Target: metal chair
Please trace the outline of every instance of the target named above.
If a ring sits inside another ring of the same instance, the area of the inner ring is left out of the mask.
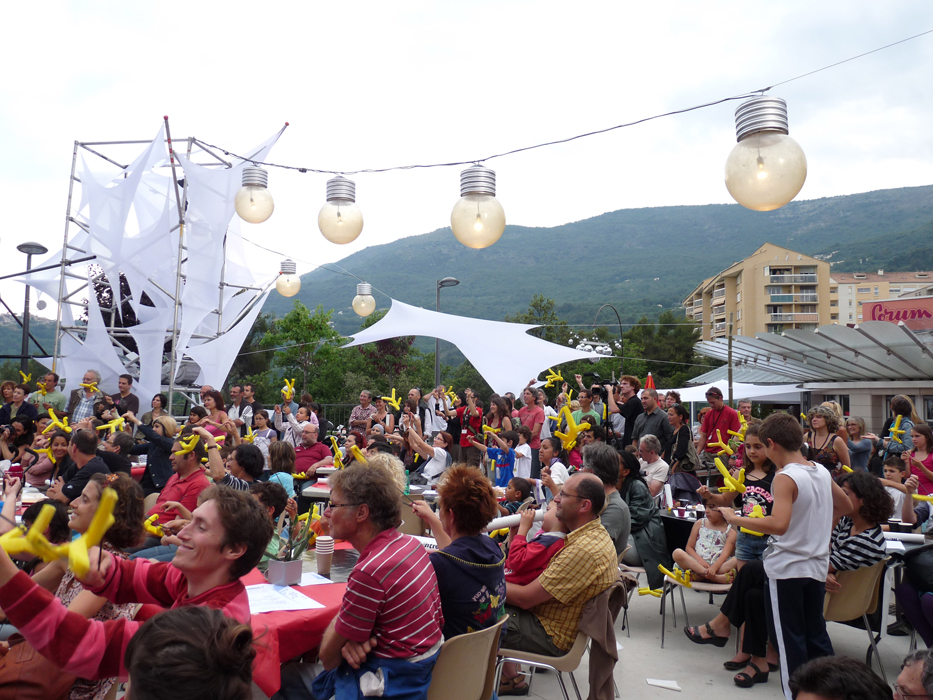
[[[497,673],[497,666],[496,662],[501,630],[509,616],[505,615],[497,624],[484,630],[456,636],[444,642],[433,671],[430,685],[428,691],[427,700],[445,700],[452,697],[462,698],[462,700],[488,700],[496,689]],[[484,669],[484,673],[478,673],[478,669]]]
[[[876,644],[876,640],[868,620],[868,615],[874,613],[878,604],[881,583],[887,560],[887,558],[869,567],[864,567],[850,571],[841,571],[835,575],[842,589],[834,593],[827,592],[824,601],[823,617],[828,622],[848,622],[861,617],[869,638],[870,644],[866,654],[866,663],[870,668],[872,653],[877,657],[882,676],[887,685],[887,680],[881,657]]]
[[[661,648],[664,648],[666,620],[666,601],[669,594],[672,598],[673,627],[678,628],[676,617],[676,603],[673,599],[674,587],[679,588],[685,623],[688,628],[689,623],[683,590],[685,586],[665,574],[661,600],[661,614],[662,618],[661,631]],[[712,595],[726,595],[731,588],[732,584],[721,584],[698,581],[691,581],[691,589],[701,593],[708,593],[712,605]]]

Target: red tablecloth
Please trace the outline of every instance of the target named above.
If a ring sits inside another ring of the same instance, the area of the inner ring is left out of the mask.
[[[140,482],[142,478],[145,473],[146,467],[145,465],[141,466],[135,466],[131,467],[132,477],[135,481]]]
[[[280,689],[280,667],[282,663],[319,647],[324,632],[339,609],[346,587],[346,583],[317,585],[295,588],[326,607],[310,610],[288,611],[263,613],[251,616],[257,654],[253,668],[253,680],[269,697]],[[245,585],[268,583],[257,569],[241,579]]]

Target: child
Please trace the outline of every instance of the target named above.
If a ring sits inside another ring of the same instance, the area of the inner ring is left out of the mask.
[[[556,516],[556,502],[548,505],[539,531],[531,540],[527,540],[527,534],[532,526],[535,510],[530,508],[523,512],[521,522],[512,538],[508,556],[505,567],[505,579],[508,584],[527,585],[536,579],[544,570],[550,561],[564,545],[567,534],[567,527]]]
[[[560,486],[570,477],[566,466],[567,454],[560,439],[552,436],[541,440],[539,451],[539,458],[541,465],[541,478],[534,481],[537,490],[547,489],[539,494],[539,501],[550,501],[559,490]]]
[[[523,478],[515,477],[509,483],[504,496],[498,507],[501,515],[504,516],[514,514],[523,503],[531,494],[531,486],[530,482]]]
[[[785,697],[792,698],[788,682],[795,670],[812,658],[834,654],[822,614],[826,576],[829,569],[829,546],[833,521],[853,509],[850,500],[823,466],[809,461],[800,453],[804,445],[802,428],[796,418],[785,413],[774,413],[759,426],[759,435],[768,457],[782,471],[774,477],[772,514],[763,518],[738,517],[729,507],[719,509],[729,524],[776,536],[770,544],[764,567],[768,582],[767,612],[776,632],[775,642],[781,662],[781,675]],[[767,669],[763,672],[759,669],[754,682],[767,681]]]
[[[532,430],[527,426],[521,426],[517,429],[518,437],[518,443],[515,449],[515,475],[527,479],[531,477],[532,459],[532,452],[529,443],[532,437]]]
[[[776,471],[775,466],[767,456],[759,434],[759,424],[753,424],[748,427],[745,436],[743,460],[745,475],[746,492],[742,497],[742,512],[744,516],[750,516],[755,506],[760,505],[764,515],[770,515],[773,503],[772,484]],[[761,560],[768,542],[768,535],[760,536],[738,531],[735,551],[736,549],[737,568],[741,568],[747,561]],[[707,486],[703,485],[696,492],[716,506],[731,507],[738,492],[712,493]]]
[[[722,584],[731,583],[735,576],[736,560],[732,556],[735,550],[736,531],[726,523],[721,513],[713,507],[711,499],[705,497],[703,505],[707,506],[706,517],[698,520],[693,526],[686,549],[674,549],[673,560],[684,570],[693,571],[693,578]]]
[[[270,445],[269,450],[271,473],[269,481],[280,484],[285,490],[288,498],[294,498],[295,492],[293,475],[296,457],[294,449],[289,443],[276,441]]]
[[[267,411],[263,409],[258,411],[254,416],[254,420],[256,427],[254,434],[253,444],[259,448],[263,455],[265,464],[264,469],[267,473],[270,469],[269,445],[277,441],[277,434],[275,430],[269,427],[269,423],[270,419]]]
[[[882,481],[885,485],[885,489],[892,498],[894,502],[894,511],[895,517],[900,517],[904,500],[906,496],[904,487],[902,486],[907,475],[906,473],[907,469],[906,464],[899,455],[891,455],[883,461],[883,473],[884,477]]]
[[[508,485],[513,477],[516,457],[514,446],[519,442],[519,435],[514,431],[505,431],[500,434],[490,433],[501,448],[487,447],[472,436],[468,439],[470,443],[481,452],[485,452],[496,465],[496,474],[494,475],[495,485],[499,487],[504,487]]]

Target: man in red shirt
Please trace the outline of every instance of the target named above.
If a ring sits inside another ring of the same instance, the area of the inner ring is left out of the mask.
[[[711,447],[708,443],[718,441],[717,428],[724,443],[728,441],[730,437],[727,431],[732,430],[738,432],[741,426],[738,414],[735,410],[725,404],[723,400],[723,392],[718,388],[712,385],[705,394],[711,409],[705,416],[701,424],[699,436],[700,454],[701,460],[708,468],[715,468],[714,459],[722,447]]]
[[[482,440],[482,403],[469,388],[464,391],[466,405],[456,408],[457,415],[461,422],[460,446],[464,462],[470,466],[479,467],[482,462],[482,454],[480,450],[471,444],[470,438]]]
[[[159,517],[159,524],[165,524],[177,518],[177,512],[164,512],[164,504],[170,501],[181,503],[188,511],[194,511],[197,506],[198,495],[210,485],[202,465],[202,458],[208,457],[204,441],[199,440],[191,452],[180,454],[184,447],[176,440],[173,446],[170,461],[174,472],[159,495],[155,504],[146,514],[147,518],[156,513]],[[191,434],[191,429],[186,427],[179,436],[188,438]],[[150,546],[156,546],[157,542]]]
[[[526,387],[523,392],[523,406],[518,413],[522,426],[526,426],[532,431],[532,436],[528,443],[532,453],[531,455],[532,463],[531,478],[539,478],[541,466],[539,460],[540,436],[545,418],[544,410],[537,405],[538,388]]]
[[[296,456],[295,473],[313,474],[316,469],[333,464],[333,456],[330,450],[322,443],[318,441],[319,427],[311,423],[307,423],[301,430],[301,445],[296,448]]]
[[[191,524],[179,532],[180,546],[172,563],[152,563],[145,559],[127,560],[94,547],[89,551],[90,571],[80,582],[85,588],[113,602],[154,604],[167,608],[200,604],[218,610],[242,623],[249,623],[250,611],[246,588],[239,579],[258,564],[273,534],[273,525],[263,507],[250,494],[216,486],[208,494],[203,504],[194,511]],[[143,622],[125,619],[102,621],[88,619],[67,609],[60,600],[39,586],[13,563],[5,551],[0,551],[0,605],[10,621],[37,651],[68,673],[91,680],[127,676],[123,663],[126,645]]]
[[[350,575],[341,608],[324,635],[319,655],[325,670],[314,682],[315,697],[357,697],[361,675],[382,675],[386,680],[382,697],[417,697],[420,689],[426,693],[442,641],[443,616],[436,577],[427,552],[417,540],[396,530],[400,522],[400,492],[392,476],[383,469],[354,465],[330,475],[331,499],[323,514],[334,538],[348,540],[361,555]]]

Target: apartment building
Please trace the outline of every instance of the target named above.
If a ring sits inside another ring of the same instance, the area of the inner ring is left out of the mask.
[[[706,279],[683,301],[687,317],[700,324],[703,341],[727,337],[730,314],[735,335],[753,336],[763,332],[780,333],[789,329],[815,329],[820,325],[835,323],[854,325],[862,321],[860,308],[863,302],[921,293],[933,283],[933,272],[903,272],[851,273],[831,272],[830,263],[766,242],[749,257],[737,262],[713,277]]]
[[[923,295],[923,291],[933,283],[933,272],[887,272],[878,269],[877,273],[847,273],[833,272],[832,278],[838,286],[838,302],[839,322],[852,325],[863,321],[861,307],[864,302],[895,298],[902,296]]]
[[[770,243],[765,243],[749,257],[735,263],[724,271],[703,281],[684,301],[687,317],[701,324],[703,341],[727,336],[730,312],[735,335],[753,336],[761,332],[780,333],[790,328],[811,329],[838,320],[838,303],[835,284],[831,281],[829,263]]]

